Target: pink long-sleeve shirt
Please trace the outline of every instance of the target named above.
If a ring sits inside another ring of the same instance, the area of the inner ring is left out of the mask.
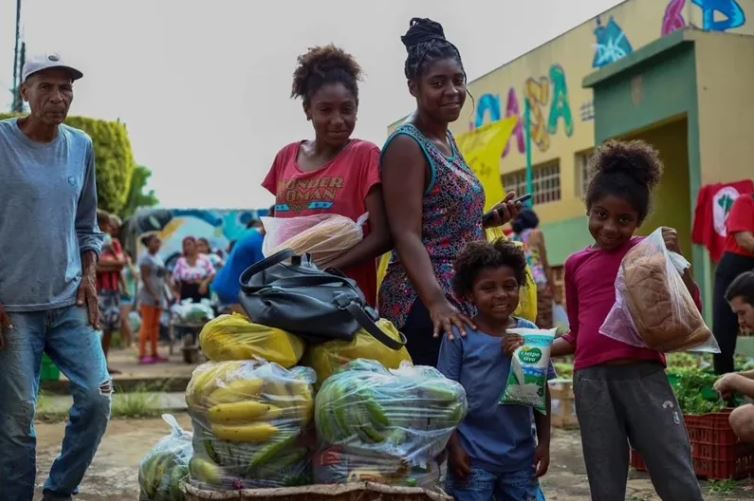
[[[575,371],[620,360],[655,361],[665,365],[665,356],[660,352],[645,348],[640,348],[618,341],[599,333],[600,328],[615,302],[615,281],[623,258],[630,249],[641,241],[642,237],[634,237],[624,246],[613,251],[607,251],[591,247],[575,253],[568,258],[565,265],[565,283],[567,310],[571,332],[563,338],[575,346]],[[700,307],[700,295],[697,287],[693,295],[695,304]]]

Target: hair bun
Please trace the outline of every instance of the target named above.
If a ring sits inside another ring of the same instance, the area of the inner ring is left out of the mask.
[[[620,174],[626,175],[651,189],[657,185],[661,178],[663,168],[657,150],[641,140],[623,141],[610,140],[599,147],[593,159],[593,170],[592,174],[597,175],[601,174],[605,175]]]
[[[443,28],[441,24],[428,18],[412,18],[410,22],[410,26],[406,34],[400,38],[407,51],[421,43],[433,40],[446,40]]]

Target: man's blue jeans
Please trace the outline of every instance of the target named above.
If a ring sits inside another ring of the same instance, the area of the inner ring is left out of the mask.
[[[61,453],[54,461],[44,490],[64,496],[75,492],[94,456],[100,441],[105,432],[110,414],[112,385],[97,332],[89,324],[86,310],[78,305],[48,311],[10,313],[12,328],[5,334],[6,348],[0,351],[0,501],[32,501],[36,472],[36,437],[34,425],[36,398],[38,393],[42,353],[46,352],[70,381],[70,389],[74,402],[70,412]]]

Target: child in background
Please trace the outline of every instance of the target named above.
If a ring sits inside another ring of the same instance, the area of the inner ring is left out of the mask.
[[[511,316],[518,305],[520,288],[526,279],[526,259],[522,250],[513,243],[500,239],[493,243],[475,242],[468,244],[456,261],[453,285],[455,295],[474,305],[478,313],[473,319],[477,328],[468,330],[466,337],[443,338],[437,367],[445,376],[462,384],[466,391],[469,409],[466,417],[448,443],[449,464],[447,492],[458,501],[494,500],[527,501],[541,498],[537,478],[545,474],[549,466],[550,426],[550,397],[547,393],[547,415],[536,414],[530,407],[500,404],[510,369],[511,359],[502,353],[503,341],[507,330],[513,328],[537,328],[531,322]],[[548,377],[553,378],[555,374],[550,365]],[[532,426],[536,426],[536,441]]]
[[[565,263],[565,284],[570,333],[554,342],[551,354],[556,357],[575,353],[574,389],[584,455],[592,499],[599,501],[624,500],[625,496],[629,459],[629,443],[642,455],[658,494],[665,501],[702,501],[702,495],[694,472],[689,441],[682,414],[664,371],[666,357],[659,352],[626,344],[598,333],[615,300],[615,282],[623,257],[642,239],[633,235],[649,214],[652,190],[659,182],[663,167],[656,150],[642,141],[619,142],[611,141],[599,147],[590,164],[591,177],[586,196],[589,230],[595,241],[593,245],[570,256]],[[665,227],[663,234],[668,250],[680,253],[676,231]],[[683,279],[699,307],[699,291],[687,269]],[[521,341],[512,335],[506,343],[506,352],[512,352]]]

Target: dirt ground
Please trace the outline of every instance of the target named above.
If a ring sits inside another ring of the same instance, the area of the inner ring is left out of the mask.
[[[124,420],[117,419],[112,421],[95,459],[81,487],[81,492],[75,499],[79,501],[132,501],[138,499],[137,469],[140,460],[160,438],[169,432],[162,419]],[[557,501],[589,500],[589,491],[581,451],[578,431],[554,430],[551,455],[552,461],[550,471],[542,482],[548,500]],[[41,488],[53,459],[59,451],[64,431],[64,423],[41,423],[37,425],[38,437],[38,495],[41,500]],[[712,500],[754,500],[754,480],[732,483],[704,484],[705,498]],[[647,475],[631,471],[626,500],[632,501],[654,501],[659,499],[655,494]],[[190,430],[190,420],[186,414],[176,415],[183,426]],[[712,491],[725,491],[721,495]]]

